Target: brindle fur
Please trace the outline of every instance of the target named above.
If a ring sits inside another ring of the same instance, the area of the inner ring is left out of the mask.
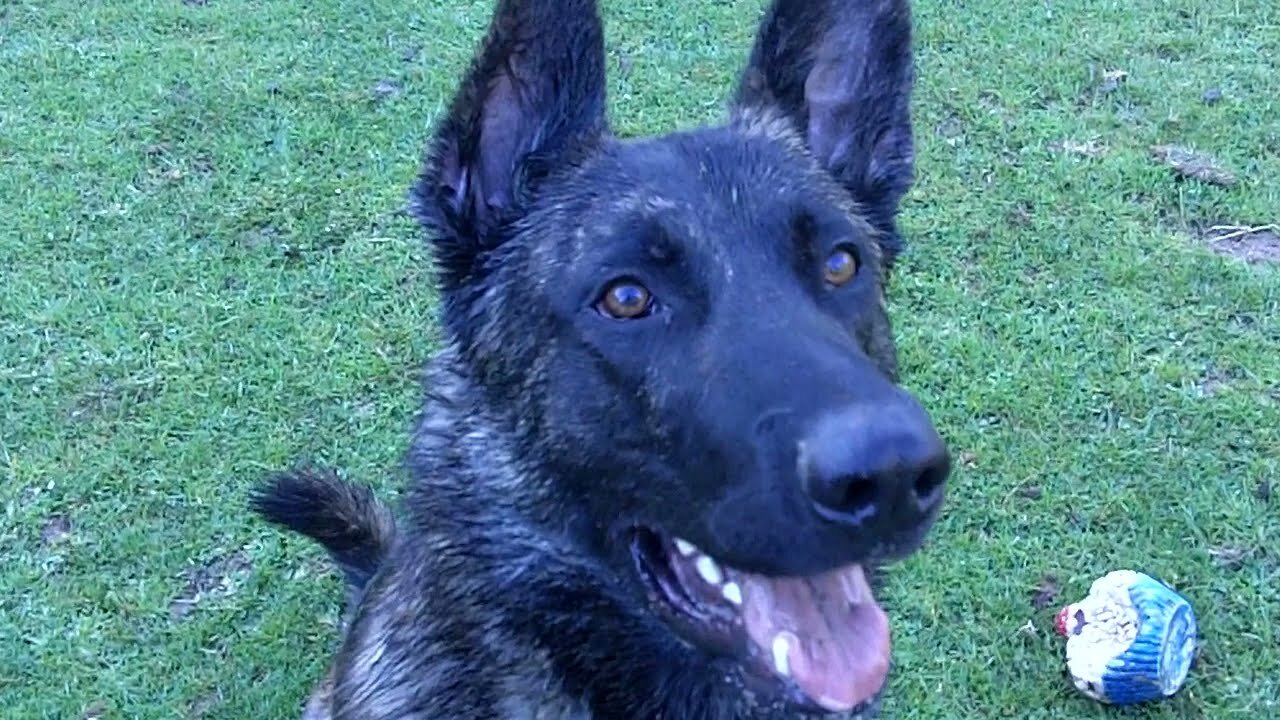
[[[894,217],[912,180],[911,23],[908,0],[777,0],[766,12],[724,124],[642,139],[617,139],[606,122],[603,29],[591,0],[499,0],[483,46],[436,130],[412,196],[414,212],[427,231],[443,302],[444,345],[427,367],[425,399],[406,460],[410,481],[398,521],[363,488],[312,470],[281,473],[253,497],[257,513],[318,540],[342,568],[352,591],[341,647],[306,711],[307,720],[547,719],[788,720],[815,715],[745,689],[732,663],[680,639],[658,618],[637,583],[621,532],[633,521],[663,527],[740,569],[769,574],[807,574],[857,560],[877,566],[918,548],[934,515],[909,526],[832,530],[770,474],[790,458],[758,466],[733,453],[760,440],[759,412],[784,402],[801,414],[845,401],[877,406],[898,398],[896,357],[882,289],[903,243]],[[590,311],[592,295],[614,270],[639,270],[662,278],[651,286],[670,311],[645,325],[604,320]],[[833,233],[856,241],[863,275],[841,292],[826,292],[809,280],[822,259],[803,247]]]

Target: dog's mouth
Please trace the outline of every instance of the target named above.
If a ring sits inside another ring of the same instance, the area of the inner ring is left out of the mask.
[[[809,577],[772,577],[739,571],[715,560],[686,541],[641,528],[633,536],[632,553],[639,573],[652,598],[689,640],[709,651],[735,657],[751,675],[771,683],[793,702],[832,712],[852,712],[875,698],[886,681],[890,660],[890,632],[887,616],[875,600],[862,566],[854,564]]]

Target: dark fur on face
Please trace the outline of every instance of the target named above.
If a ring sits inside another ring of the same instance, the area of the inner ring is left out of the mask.
[[[436,132],[412,197],[436,261],[447,344],[429,365],[426,400],[407,461],[412,477],[399,527],[366,490],[308,472],[281,474],[254,499],[264,517],[318,539],[333,554],[354,589],[348,632],[311,718],[785,718],[874,715],[888,662],[888,627],[865,575],[920,546],[940,507],[950,456],[921,406],[896,384],[896,358],[882,287],[903,244],[895,222],[899,201],[912,182],[911,24],[908,0],[776,0],[764,19],[724,124],[631,141],[613,137],[606,118],[603,31],[596,6],[587,0],[499,1],[486,41]]]

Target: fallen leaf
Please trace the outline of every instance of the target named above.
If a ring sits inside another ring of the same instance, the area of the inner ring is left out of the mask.
[[[1126,71],[1118,69],[1104,71],[1102,78],[1103,80],[1099,87],[1100,91],[1105,94],[1115,91],[1119,86],[1129,75]]]
[[[1068,139],[1064,139],[1055,142],[1050,145],[1051,149],[1057,152],[1088,157],[1098,157],[1104,154],[1108,150],[1105,146],[1093,140],[1084,141],[1084,142]]]
[[[1232,186],[1238,181],[1233,174],[1224,168],[1210,155],[1184,147],[1172,145],[1156,145],[1151,147],[1151,155],[1157,160],[1171,167],[1172,170],[1182,176],[1221,186]]]

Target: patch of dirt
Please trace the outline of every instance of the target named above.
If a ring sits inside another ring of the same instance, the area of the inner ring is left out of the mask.
[[[1179,176],[1221,186],[1234,186],[1237,182],[1236,176],[1224,167],[1211,155],[1185,147],[1165,144],[1152,146],[1150,150],[1152,158],[1168,166]]]
[[[1069,511],[1067,514],[1067,522],[1077,531],[1085,532],[1089,531],[1090,524],[1088,519],[1074,511]]]
[[[384,79],[377,82],[372,88],[371,93],[374,99],[380,101],[389,99],[399,95],[402,90],[402,86],[398,81]]]
[[[1004,105],[998,93],[991,90],[983,90],[979,92],[977,100],[979,107],[992,114],[1003,116],[1005,113]]]
[[[186,716],[192,720],[204,717],[217,707],[223,703],[224,699],[220,690],[216,690],[197,698],[191,702]]]
[[[1198,384],[1198,389],[1201,397],[1213,397],[1223,388],[1229,385],[1224,377],[1216,375],[1211,375]]]
[[[159,378],[145,378],[137,380],[127,380],[122,383],[103,380],[95,387],[80,394],[66,411],[67,420],[73,422],[89,422],[99,417],[115,413],[128,406],[142,403],[156,396],[161,391]]]
[[[72,525],[70,519],[64,515],[60,514],[54,514],[47,519],[41,529],[41,540],[43,544],[47,546],[61,543],[70,538],[72,530]]]
[[[198,153],[189,160],[175,153],[174,146],[166,141],[145,145],[142,150],[146,160],[145,173],[135,178],[135,186],[145,190],[153,190],[177,184],[192,176],[208,176],[213,174],[215,170],[212,158],[206,153]]]
[[[236,239],[237,243],[251,250],[259,250],[276,244],[281,235],[278,229],[270,225],[265,225],[240,232]]]
[[[1027,485],[1019,488],[1015,493],[1020,497],[1030,500],[1040,500],[1043,496],[1043,492],[1041,487],[1036,485]]]
[[[964,131],[964,125],[960,117],[954,114],[950,114],[935,126],[935,133],[944,140],[945,143],[953,147],[961,143],[963,139]]]
[[[1252,549],[1231,545],[1222,546],[1209,548],[1208,553],[1216,565],[1232,571],[1237,571],[1243,568],[1256,552]]]
[[[111,412],[118,408],[122,400],[120,388],[113,383],[104,380],[98,386],[79,395],[74,401],[66,414],[67,420],[74,422],[87,422],[97,417]]]
[[[1247,375],[1238,368],[1220,368],[1211,364],[1203,373],[1201,379],[1196,386],[1200,397],[1212,397],[1230,386],[1232,382],[1244,379]]]
[[[201,153],[194,156],[191,162],[192,169],[197,173],[201,175],[211,175],[216,172],[216,167],[212,158],[208,154]]]
[[[419,43],[405,47],[402,51],[400,57],[401,61],[407,63],[415,62],[420,56],[425,47]]]
[[[1024,285],[1037,285],[1041,280],[1043,273],[1043,269],[1038,266],[1032,265],[1022,269],[1016,279]]]
[[[169,95],[171,101],[175,104],[182,105],[190,102],[193,97],[192,86],[188,83],[180,81],[174,84]]]
[[[617,70],[619,78],[625,78],[630,75],[634,65],[634,60],[631,54],[625,51],[619,51],[616,60]]]
[[[1043,610],[1053,605],[1058,597],[1059,591],[1058,579],[1052,575],[1045,575],[1032,593],[1031,602],[1033,607],[1037,610]]]
[[[1011,210],[1006,214],[1006,219],[1009,224],[1016,227],[1024,227],[1030,224],[1033,217],[1034,207],[1030,201],[1023,200],[1017,202]]]
[[[289,572],[288,578],[292,581],[302,581],[311,582],[318,578],[336,577],[336,568],[326,556],[314,556],[302,561]]]
[[[241,549],[224,557],[216,558],[202,565],[185,571],[185,587],[170,604],[170,615],[173,620],[181,621],[191,614],[199,603],[210,597],[228,594],[233,591],[232,582],[235,576],[246,572],[252,568],[252,563]]]
[[[1233,329],[1243,331],[1248,331],[1252,330],[1256,327],[1258,322],[1256,316],[1243,312],[1233,312],[1228,317],[1228,322]]]
[[[1280,264],[1280,225],[1272,225],[1246,226],[1214,225],[1203,234],[1203,238],[1214,252],[1231,257],[1249,264]]]

